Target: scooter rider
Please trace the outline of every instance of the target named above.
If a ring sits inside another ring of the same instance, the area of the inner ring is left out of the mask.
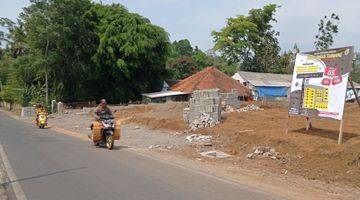
[[[35,110],[36,114],[36,118],[35,122],[36,120],[36,125],[38,124],[39,120],[39,116],[41,113],[45,113],[43,114],[47,115],[47,113],[45,109],[41,103],[37,103],[39,104],[36,104]]]

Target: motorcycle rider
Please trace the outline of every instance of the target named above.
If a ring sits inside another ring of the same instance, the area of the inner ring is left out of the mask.
[[[102,99],[101,98],[100,103],[94,114],[95,114],[94,116],[96,120],[99,120],[104,117],[109,115],[112,116],[112,112],[108,106],[107,105],[106,99]]]
[[[39,104],[36,104],[36,111],[35,109],[36,115],[36,125],[38,124],[39,120],[39,115],[42,113],[46,115],[47,115],[47,113],[44,107],[41,103],[37,103]]]
[[[106,99],[102,99],[101,98],[100,103],[97,109],[95,110],[94,115],[95,120],[98,121],[102,118],[104,118],[106,116],[112,116],[112,112],[108,106],[107,105]],[[92,139],[92,133],[91,133],[88,135],[89,139]],[[91,130],[93,129],[93,125],[92,123],[90,128]]]

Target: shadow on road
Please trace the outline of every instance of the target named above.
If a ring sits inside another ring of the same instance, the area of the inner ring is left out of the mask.
[[[124,149],[131,148],[128,146],[121,145],[117,145],[113,147],[111,151],[118,151]],[[97,146],[97,148],[106,149],[108,148],[104,145],[105,146]]]
[[[24,178],[19,179],[11,181],[8,181],[1,184],[1,186],[7,186],[9,184],[16,182],[20,182],[30,180],[36,179],[44,177],[49,176],[60,174],[62,174],[70,172],[79,170],[86,169],[86,167],[79,167],[77,168],[67,169],[65,170],[57,171],[50,173],[43,174],[35,176]]]

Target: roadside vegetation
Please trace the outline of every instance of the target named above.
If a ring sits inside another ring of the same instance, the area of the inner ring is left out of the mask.
[[[282,7],[274,4],[265,5],[263,8],[251,9],[248,14],[229,18],[223,28],[212,32],[215,44],[213,49],[203,51],[186,39],[170,42],[168,33],[163,28],[153,24],[146,18],[136,13],[131,13],[123,6],[119,4],[111,4],[95,3],[89,0],[32,0],[30,5],[22,10],[16,21],[0,17],[0,100],[16,103],[26,106],[39,102],[49,103],[49,98],[69,102],[89,101],[105,98],[112,103],[118,103],[139,100],[142,93],[160,91],[163,79],[183,79],[209,66],[215,66],[229,75],[241,70],[260,72],[285,73],[291,73],[295,56],[300,50],[294,42],[294,49],[288,50],[281,50],[278,40],[281,34],[272,27],[276,22],[276,11]],[[319,49],[331,47],[339,30],[340,18],[335,14],[320,20],[314,45]],[[360,61],[359,55],[352,76],[354,81],[360,81]]]

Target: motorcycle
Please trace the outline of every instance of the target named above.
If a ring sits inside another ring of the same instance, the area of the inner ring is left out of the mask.
[[[96,122],[93,123],[93,132],[92,137],[93,141],[96,146],[100,146],[104,143],[109,150],[111,150],[112,149],[114,145],[114,141],[120,139],[120,124],[115,122],[114,118],[111,116],[106,116],[102,118],[100,118],[100,121]]]
[[[39,113],[38,118],[38,120],[37,124],[40,129],[44,129],[47,124],[47,117],[46,113]]]

